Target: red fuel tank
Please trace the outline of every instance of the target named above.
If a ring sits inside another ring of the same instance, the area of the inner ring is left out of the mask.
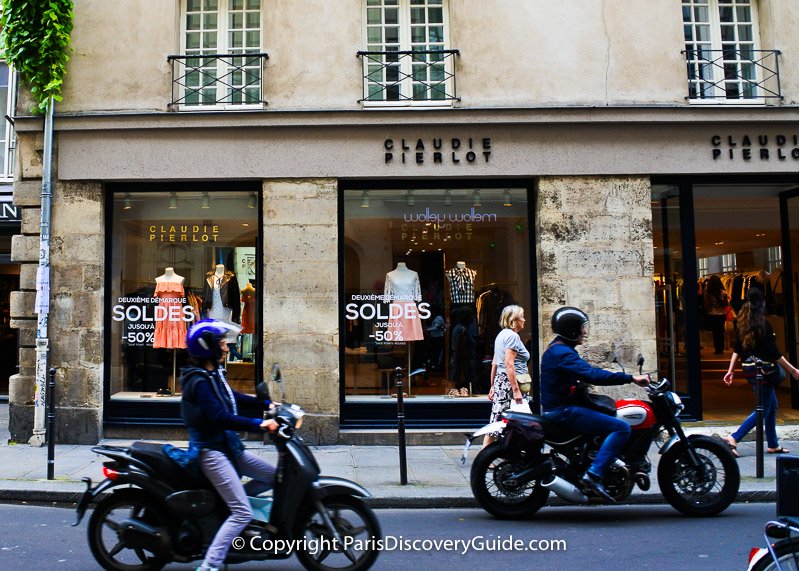
[[[655,425],[656,421],[655,415],[650,403],[642,400],[627,399],[617,400],[617,417],[623,419],[631,426],[632,430],[638,430],[650,428]]]

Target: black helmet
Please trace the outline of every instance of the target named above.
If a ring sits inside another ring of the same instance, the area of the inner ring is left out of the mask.
[[[589,319],[587,314],[578,308],[566,306],[556,310],[552,317],[551,322],[552,329],[555,334],[566,340],[574,342],[578,340],[583,330],[583,326],[588,324]]]

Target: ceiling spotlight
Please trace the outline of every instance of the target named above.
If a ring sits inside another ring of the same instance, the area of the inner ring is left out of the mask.
[[[132,202],[131,198],[130,193],[125,193],[123,200],[123,210],[128,210],[132,208]]]
[[[451,190],[447,189],[444,192],[444,205],[447,206],[451,206],[452,204]]]
[[[256,209],[257,207],[257,196],[255,192],[251,192],[249,195],[248,204],[248,208],[251,209]]]
[[[480,190],[479,189],[475,189],[473,193],[473,205],[474,207],[478,207],[482,206]]]
[[[510,207],[512,206],[512,198],[511,193],[509,189],[505,189],[503,196],[503,206]]]
[[[169,209],[177,209],[178,207],[178,198],[176,192],[170,192],[169,195]]]
[[[365,190],[363,190],[361,196],[361,208],[368,208],[370,207],[369,198],[369,192]]]
[[[413,189],[406,192],[406,204],[409,206],[414,206],[415,204],[415,197]]]
[[[204,191],[202,194],[201,203],[201,208],[204,209],[209,209],[210,207],[210,197],[208,192]]]

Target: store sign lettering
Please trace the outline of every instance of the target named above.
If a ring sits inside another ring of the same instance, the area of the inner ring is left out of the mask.
[[[157,306],[151,307],[134,305],[126,307],[122,305],[115,305],[112,309],[112,317],[115,321],[142,322],[177,321],[182,320],[188,322],[194,321],[194,315],[192,307],[188,305],[167,307],[163,306]],[[185,299],[181,302],[186,303]]]
[[[395,303],[390,303],[387,307],[385,304],[367,303],[360,304],[354,303],[347,304],[345,308],[347,320],[355,320],[359,318],[368,320],[379,319],[385,320],[394,319],[414,319],[418,317],[423,320],[431,318],[430,303],[423,302],[417,305],[406,303],[399,304]]]
[[[788,136],[784,135],[768,136],[763,134],[754,136],[745,135],[740,137],[731,135],[725,137],[718,135],[711,136],[712,156],[713,160],[718,160],[725,156],[729,160],[741,159],[748,161],[755,159],[766,161],[773,159],[780,160],[799,160],[799,135]]]
[[[418,226],[406,224],[401,224],[401,239],[414,241],[420,236],[422,241],[429,240],[453,239],[459,241],[465,239],[470,241],[473,231],[472,224],[448,224],[433,224],[429,227],[426,225]]]
[[[421,165],[426,163],[441,164],[445,162],[457,165],[462,163],[471,164],[487,164],[491,156],[491,139],[486,137],[478,139],[471,138],[463,139],[457,138],[407,139],[403,138],[396,141],[391,138],[385,139],[383,144],[385,164],[394,163],[397,158],[402,164],[411,163]]]
[[[403,220],[406,222],[429,222],[441,224],[448,222],[452,222],[456,223],[463,222],[496,222],[498,217],[496,213],[484,213],[476,212],[473,206],[470,211],[464,213],[442,213],[431,212],[428,206],[422,213],[403,213]]]
[[[148,229],[149,231],[149,241],[168,242],[181,242],[186,243],[191,242],[198,243],[217,242],[219,235],[219,225],[150,225]]]

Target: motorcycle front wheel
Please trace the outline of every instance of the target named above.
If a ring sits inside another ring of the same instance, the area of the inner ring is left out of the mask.
[[[779,561],[779,568],[785,571],[795,571],[799,570],[799,539],[792,538],[777,542],[773,547]],[[752,566],[751,571],[773,571],[778,568],[769,552]]]
[[[541,485],[540,480],[520,483],[513,479],[513,473],[529,461],[524,459],[505,458],[504,445],[500,440],[484,447],[476,457],[472,465],[470,476],[471,489],[478,504],[490,514],[501,519],[520,519],[532,516],[545,504],[550,491]]]
[[[709,437],[699,436],[690,439],[699,464],[695,465],[684,442],[677,443],[662,456],[658,468],[658,482],[664,498],[676,509],[685,515],[694,516],[712,516],[724,511],[735,499],[740,485],[740,474],[737,462],[723,443]]]
[[[313,504],[297,520],[294,537],[302,542],[295,552],[299,560],[306,569],[314,571],[359,571],[368,569],[373,565],[379,554],[382,535],[378,521],[373,511],[360,499],[350,496],[330,496],[320,500],[341,541],[337,542],[325,520]]]
[[[125,489],[116,491],[103,500],[96,506],[88,523],[88,538],[90,550],[98,563],[105,569],[111,571],[157,571],[169,562],[169,558],[140,546],[132,547],[127,544],[124,538],[123,522],[134,519],[153,527],[161,527],[167,524],[163,510],[155,500],[139,489]]]

